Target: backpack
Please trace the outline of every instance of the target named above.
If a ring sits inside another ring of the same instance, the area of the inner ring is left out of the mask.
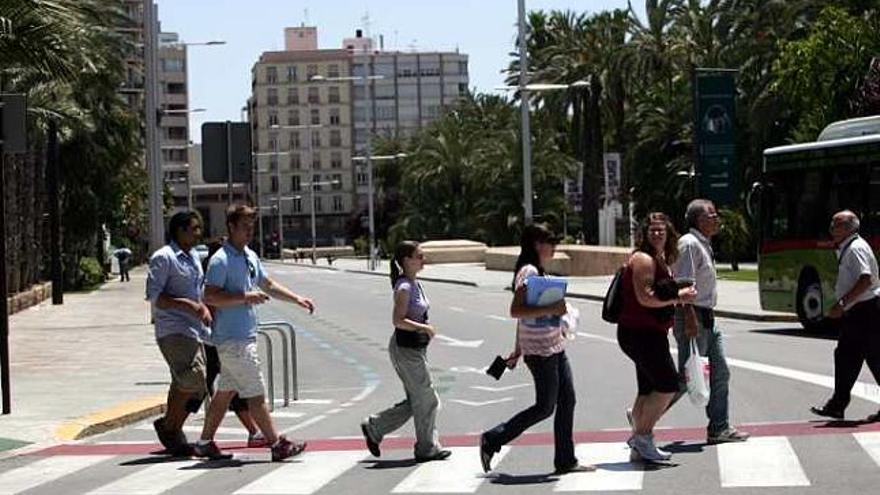
[[[602,310],[602,319],[610,323],[617,323],[621,314],[623,303],[623,276],[626,266],[621,266],[617,271],[609,286],[603,301]]]

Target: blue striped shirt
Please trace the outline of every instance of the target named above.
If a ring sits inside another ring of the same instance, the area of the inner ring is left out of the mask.
[[[175,242],[171,243],[157,250],[150,258],[148,275],[146,285],[146,296],[155,308],[155,334],[157,339],[170,335],[181,335],[195,339],[204,340],[210,336],[210,329],[202,323],[198,317],[189,311],[174,309],[162,309],[155,306],[161,294],[174,298],[184,298],[199,302],[203,301],[204,283],[204,275],[197,252],[193,249],[188,252],[183,250]]]

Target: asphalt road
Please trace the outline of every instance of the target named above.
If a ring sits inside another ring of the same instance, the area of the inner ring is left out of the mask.
[[[630,463],[623,443],[628,435],[624,411],[635,396],[635,371],[616,343],[614,327],[600,320],[598,303],[570,300],[582,313],[577,337],[567,343],[578,399],[574,423],[580,460],[600,465],[599,473],[552,476],[552,420],[544,421],[507,450],[491,476],[481,476],[475,436],[527,406],[533,401],[532,381],[523,364],[497,382],[482,371],[496,356],[512,349],[515,324],[506,316],[511,293],[438,283],[423,283],[432,305],[430,316],[442,335],[432,343],[429,352],[434,381],[443,401],[438,424],[444,443],[454,449],[451,460],[420,465],[412,463],[412,428],[409,424],[384,442],[382,458],[374,459],[363,449],[358,423],[364,416],[403,399],[403,390],[387,358],[391,305],[390,284],[386,278],[273,264],[271,272],[284,283],[316,300],[318,310],[313,317],[290,305],[274,301],[261,308],[262,320],[284,319],[297,325],[299,400],[287,407],[282,405],[280,347],[275,347],[276,419],[279,429],[310,442],[308,454],[284,465],[270,464],[265,449],[241,449],[245,433],[230,414],[217,439],[237,453],[234,460],[221,463],[169,459],[152,453],[157,450],[149,421],[77,444],[0,462],[0,494],[9,493],[201,493],[486,493],[527,494],[557,491],[636,491],[652,493],[846,493],[873,492],[880,483],[880,426],[848,422],[828,424],[811,416],[807,407],[824,402],[831,390],[833,335],[811,335],[789,325],[719,320],[731,366],[731,415],[733,422],[756,435],[748,443],[718,447],[705,445],[705,413],[684,399],[662,419],[657,435],[674,454],[674,465],[653,469]],[[865,369],[847,415],[854,420],[877,411],[880,392]],[[202,417],[195,417],[186,432],[191,439],[197,436]]]

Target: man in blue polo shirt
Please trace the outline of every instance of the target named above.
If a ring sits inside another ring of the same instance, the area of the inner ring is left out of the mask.
[[[305,449],[305,443],[293,442],[278,434],[265,401],[266,389],[260,369],[256,340],[258,322],[256,306],[269,300],[270,296],[293,303],[313,312],[315,307],[311,300],[296,294],[267,276],[257,254],[247,247],[253,237],[256,210],[244,205],[232,205],[227,212],[228,241],[210,258],[206,277],[205,302],[216,309],[212,340],[217,349],[221,367],[217,389],[209,408],[200,440],[194,447],[196,455],[213,459],[227,458],[212,439],[222,421],[230,401],[236,393],[248,403],[248,408],[270,447],[273,461],[278,461],[297,455]]]
[[[169,243],[155,252],[150,258],[146,289],[146,295],[155,308],[155,334],[159,348],[169,367],[172,378],[165,415],[154,422],[154,427],[161,442],[171,454],[190,455],[189,446],[182,427],[188,415],[197,411],[207,391],[206,384],[205,357],[202,343],[210,334],[211,314],[203,300],[203,273],[197,253],[193,248],[201,237],[201,218],[197,212],[187,211],[174,214],[169,223]]]

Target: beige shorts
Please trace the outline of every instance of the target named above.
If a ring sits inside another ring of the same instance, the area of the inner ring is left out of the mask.
[[[206,369],[204,349],[202,343],[194,339],[178,335],[169,335],[158,339],[158,346],[170,369],[172,380],[172,387],[184,392],[205,394],[207,389],[206,384]]]
[[[217,345],[217,350],[221,368],[220,374],[217,384],[217,391],[235,391],[243,399],[266,395],[266,390],[262,375],[256,342],[229,342]]]

